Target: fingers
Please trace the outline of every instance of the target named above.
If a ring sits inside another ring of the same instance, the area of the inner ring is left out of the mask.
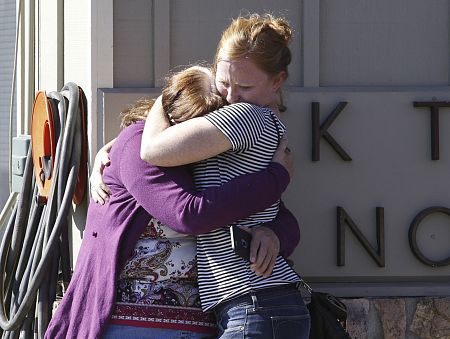
[[[94,187],[91,186],[91,194],[92,198],[95,202],[100,204],[102,205],[106,203],[109,199],[111,192],[108,187],[103,183],[100,184]]]
[[[91,191],[91,196],[93,200],[97,203],[101,205],[104,205],[105,204],[105,200],[95,191]]]
[[[264,277],[268,277],[272,274],[274,266],[275,266],[277,255],[273,255],[271,260],[268,265],[266,270],[263,274]]]
[[[249,267],[254,271],[256,275],[265,277],[266,278],[270,276],[273,270],[274,265],[275,265],[277,254],[272,251],[268,248],[260,247],[260,255],[258,255],[258,260]]]
[[[258,254],[258,250],[260,246],[260,239],[256,237],[254,232],[252,232],[252,238],[250,246],[250,261],[251,263],[255,263],[257,260]],[[253,264],[252,265],[253,267]]]
[[[91,175],[89,179],[91,195],[92,199],[97,203],[102,205],[106,203],[109,199],[111,192],[108,187],[108,186],[104,184],[102,176],[104,168],[110,165],[110,160],[108,151],[111,146],[111,141],[101,149],[96,155]]]
[[[102,183],[103,184],[100,184],[99,188],[106,194],[107,194],[108,197],[111,196],[111,192],[109,188],[106,184]]]
[[[103,205],[104,204],[108,201],[111,194],[111,192],[108,186],[104,183],[102,178],[102,174],[98,173],[93,173],[90,178],[90,189],[92,198],[95,202]]]
[[[290,149],[288,147],[288,139],[286,135],[285,134],[282,138],[281,140],[280,138],[279,144],[276,151],[274,155],[274,159],[278,154],[281,158],[286,151],[286,149],[288,149],[290,153]]]
[[[91,196],[95,202],[103,205],[108,201],[111,194],[109,187],[103,182],[102,173],[98,168],[98,166],[94,166],[93,171],[89,179]]]
[[[288,172],[290,177],[292,178],[294,174],[294,162],[291,150],[288,146],[288,140],[287,136],[283,136],[275,153],[274,154],[272,161],[279,163],[283,166],[285,167]]]
[[[108,143],[101,148],[96,155],[94,160],[93,171],[93,172],[97,171],[101,173],[105,167],[109,166],[110,164],[109,152],[115,142],[116,139],[114,139]]]
[[[284,150],[287,148],[288,144],[288,138],[286,134],[285,133],[279,143],[278,150],[286,151]]]
[[[262,266],[258,269],[259,274],[257,273],[258,275],[262,275],[265,278],[269,277],[271,275],[276,262],[276,255],[271,255],[273,256],[268,256],[265,258],[269,260],[265,261],[267,260],[264,261]]]
[[[99,159],[101,164],[101,170],[105,169],[104,168],[104,167],[108,167],[110,164],[110,160],[109,155],[105,153],[106,154],[102,154]]]
[[[275,262],[279,252],[279,239],[273,231],[266,227],[261,226],[257,227],[251,228],[252,234],[252,241],[250,247],[250,254],[251,268],[257,275],[267,277],[272,273]]]
[[[251,267],[253,271],[259,275],[263,272],[265,271],[265,266],[262,264],[271,258],[267,259],[265,258],[269,256],[268,249],[265,243],[258,241],[258,246],[256,255],[255,260],[251,261],[252,263]],[[252,242],[253,244],[253,240],[252,238]]]

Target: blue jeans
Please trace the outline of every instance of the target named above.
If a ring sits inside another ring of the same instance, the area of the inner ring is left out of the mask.
[[[296,338],[301,339],[309,339],[310,319],[309,314],[302,297],[299,291],[292,285],[284,285],[280,286],[254,291],[242,296],[234,298],[215,307],[215,311],[219,330],[219,334],[218,338],[225,339],[250,338],[267,339],[271,338],[276,339]]]
[[[149,328],[133,326],[115,325],[113,324],[108,326],[103,337],[105,339],[195,339],[212,338],[206,334],[188,331],[167,329],[153,328]]]

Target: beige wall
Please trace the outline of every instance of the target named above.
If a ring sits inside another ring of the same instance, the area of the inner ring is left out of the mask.
[[[449,1],[403,0],[356,1],[352,0],[337,1],[331,0],[320,0],[320,86],[445,86],[449,84]]]
[[[409,249],[408,230],[412,219],[422,209],[435,205],[450,207],[448,172],[450,161],[450,108],[440,109],[440,161],[431,161],[429,110],[413,108],[413,101],[450,101],[450,6],[448,0],[343,1],[317,0],[289,1],[229,1],[223,3],[208,1],[133,1],[125,6],[119,1],[114,1],[114,87],[99,90],[103,139],[110,140],[118,131],[118,113],[129,101],[146,93],[154,95],[163,74],[174,67],[202,60],[211,61],[221,32],[231,18],[246,10],[261,12],[268,10],[275,14],[284,14],[291,22],[296,32],[292,47],[294,57],[286,90],[288,110],[284,118],[288,125],[290,142],[295,152],[297,173],[284,197],[288,206],[301,222],[302,240],[294,255],[298,272],[315,281],[352,281],[372,284],[389,281],[444,282],[450,274],[450,267],[431,268],[418,261]],[[343,206],[372,245],[376,248],[375,207],[385,207],[386,267],[378,267],[348,229],[346,233],[346,267],[336,266],[336,206]],[[321,161],[311,161],[311,104],[314,100],[321,103],[321,122],[340,101],[347,101],[348,105],[328,130],[353,159],[350,163],[341,160],[325,141],[321,141]],[[421,225],[418,236],[418,245],[431,260],[449,258],[450,217],[435,214]],[[134,21],[132,13],[140,12]]]
[[[223,3],[205,0],[182,1],[178,0],[164,1],[170,9],[162,8],[160,0],[124,2],[115,0],[114,8],[114,87],[154,87],[154,69],[158,67],[158,62],[169,68],[201,61],[212,61],[221,31],[239,13],[268,11],[286,16],[290,21],[295,32],[292,44],[293,58],[288,86],[302,86],[305,73],[315,72],[320,79],[319,86],[440,86],[449,84],[449,0],[434,0],[359,1],[353,0],[333,1],[329,0],[279,1],[230,1]],[[165,49],[170,60],[155,60],[155,54]],[[161,31],[162,24],[170,34],[155,35],[155,29]],[[318,60],[308,60],[311,55]],[[158,28],[153,24],[158,20]]]
[[[221,31],[228,25],[231,19],[241,13],[269,10],[275,14],[283,14],[292,22],[295,32],[295,38],[292,44],[294,59],[291,68],[291,76],[290,83],[294,85],[301,85],[302,73],[300,69],[301,57],[301,33],[302,1],[284,0],[275,2],[267,0],[234,1],[220,2],[207,0],[171,1],[162,0],[148,1],[143,0],[128,2],[117,0],[114,3],[114,87],[153,87],[160,77],[166,74],[161,72],[161,68],[171,69],[178,66],[203,61],[212,62]],[[160,57],[161,53],[168,56],[168,60]]]
[[[0,208],[4,206],[10,193],[9,190],[9,135],[10,115],[11,89],[11,84],[13,71],[14,55],[14,42],[15,18],[15,2],[11,0],[2,2],[0,9],[0,45],[2,49],[0,56],[0,87],[0,178],[2,178],[0,182]],[[13,119],[17,110],[13,106]],[[12,130],[13,135],[16,135],[16,130],[14,127]]]

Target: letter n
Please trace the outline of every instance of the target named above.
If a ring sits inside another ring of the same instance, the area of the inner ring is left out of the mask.
[[[345,266],[345,229],[347,225],[358,240],[378,265],[380,267],[385,267],[385,256],[384,223],[384,207],[376,207],[376,221],[377,249],[373,248],[367,239],[350,217],[343,207],[337,206],[337,266]]]

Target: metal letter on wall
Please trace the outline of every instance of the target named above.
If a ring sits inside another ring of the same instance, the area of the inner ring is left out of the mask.
[[[353,233],[369,254],[375,261],[379,267],[385,267],[385,249],[384,216],[384,207],[376,207],[376,232],[378,249],[375,250],[347,213],[342,207],[338,206],[337,211],[337,266],[345,266],[345,225],[347,224]]]
[[[351,161],[352,159],[345,151],[330,134],[328,131],[328,129],[345,107],[347,104],[347,102],[340,102],[328,116],[322,124],[320,124],[320,102],[312,102],[312,161],[320,161],[320,140],[322,136],[339,155],[344,161]]]
[[[437,102],[431,101],[433,102],[413,102],[414,107],[430,107],[430,116],[431,138],[431,147],[432,157],[431,155],[432,160],[439,160],[439,107],[450,107],[450,102]]]
[[[418,228],[423,219],[427,216],[434,213],[443,213],[450,216],[450,209],[445,207],[435,206],[424,209],[418,213],[412,222],[409,231],[409,239],[410,247],[413,253],[417,259],[426,265],[433,267],[439,267],[446,266],[450,265],[450,257],[439,261],[434,261],[426,257],[420,250],[418,246],[416,237]]]

